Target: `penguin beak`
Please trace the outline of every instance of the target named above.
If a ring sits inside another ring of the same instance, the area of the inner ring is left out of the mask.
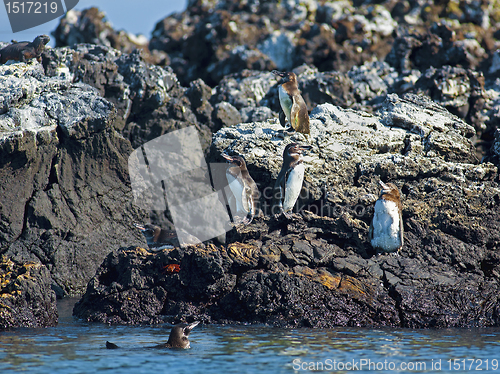
[[[235,160],[232,157],[224,153],[222,155],[223,158],[232,163]]]
[[[276,70],[273,70],[271,73],[276,76],[278,76],[284,78],[286,77],[287,73],[285,72],[280,72]]]
[[[132,224],[138,229],[142,231],[145,231],[146,230],[144,226],[136,223]]]
[[[386,184],[380,180],[379,183],[380,184],[382,188],[382,192],[385,193],[389,193],[391,191],[391,187]]]
[[[300,145],[298,147],[297,145],[297,150],[302,152],[305,151],[312,149],[312,146]]]
[[[190,324],[185,327],[184,327],[183,331],[186,336],[189,335],[189,334],[193,328],[197,326],[200,322],[198,321],[196,321]]]
[[[273,70],[272,73],[273,75],[281,77],[282,79],[280,82],[280,84],[283,84],[290,81],[290,77],[289,73],[285,72],[280,72],[276,70]]]

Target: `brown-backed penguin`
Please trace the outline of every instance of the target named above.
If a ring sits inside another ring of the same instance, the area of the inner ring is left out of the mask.
[[[274,70],[271,73],[282,78],[279,88],[279,96],[280,102],[283,112],[291,127],[296,131],[305,134],[310,134],[309,117],[308,111],[304,100],[302,97],[298,86],[296,74],[292,72],[281,72]],[[282,118],[280,114],[280,121],[283,126]]]
[[[374,215],[369,230],[369,237],[372,247],[383,252],[399,252],[403,245],[403,235],[402,206],[400,198],[400,193],[397,187],[392,183],[386,183],[379,181],[382,188],[379,199],[375,202]]]
[[[150,224],[141,225],[141,224],[134,223],[134,226],[140,230],[146,239],[148,247],[151,251],[156,252],[165,249],[170,249],[176,246],[180,246],[176,232],[163,229],[157,226]]]
[[[149,348],[178,348],[185,349],[190,348],[190,343],[188,337],[192,329],[198,325],[200,321],[196,321],[188,325],[184,324],[179,324],[172,327],[167,343],[157,345]],[[108,341],[107,340],[106,345],[106,349],[117,349],[120,347],[115,344]]]
[[[230,156],[226,154],[221,154],[225,159],[230,162],[232,166],[227,169],[226,174],[227,181],[234,198],[236,206],[236,215],[240,213],[246,215],[241,223],[248,224],[252,221],[257,209],[257,205],[259,200],[259,191],[256,184],[248,172],[244,158],[238,155]]]
[[[311,149],[311,146],[305,146],[294,143],[290,143],[285,148],[283,152],[283,163],[274,187],[275,191],[274,195],[277,199],[279,208],[287,218],[291,218],[292,213],[291,212],[300,193],[303,181],[305,169],[302,155],[304,150]]]

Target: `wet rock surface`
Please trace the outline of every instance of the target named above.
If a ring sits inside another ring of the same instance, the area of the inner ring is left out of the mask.
[[[485,2],[351,2],[279,1],[258,2],[191,0],[186,10],[158,21],[149,41],[115,30],[98,9],[68,12],[53,35],[58,47],[44,51],[41,63],[13,63],[0,67],[0,253],[20,262],[33,261],[46,265],[58,296],[79,294],[98,268],[74,313],[85,319],[115,323],[155,323],[169,316],[179,320],[202,316],[206,322],[260,322],[290,326],[331,326],[335,325],[429,327],[498,325],[499,230],[500,100],[500,15]],[[132,223],[150,220],[172,230],[170,212],[140,211],[133,203],[126,160],[133,150],[165,133],[195,125],[208,163],[222,163],[221,152],[245,155],[250,173],[260,187],[262,215],[246,228],[238,227],[227,234],[225,245],[211,244],[151,254],[133,248],[144,241]],[[268,187],[273,185],[280,167],[283,147],[290,141],[309,142],[301,134],[285,134],[278,120],[279,102],[276,78],[269,71],[274,69],[294,71],[311,116],[311,150],[306,157],[306,178],[293,220],[274,219]],[[375,254],[366,238],[380,179],[396,183],[402,193],[405,245],[399,257]],[[180,264],[179,274],[165,265]]]
[[[51,278],[50,273],[47,268],[39,263],[21,263],[2,257],[0,261],[0,330],[9,328],[20,327],[31,327],[36,328],[53,326],[57,325],[58,317],[55,292],[51,290]]]

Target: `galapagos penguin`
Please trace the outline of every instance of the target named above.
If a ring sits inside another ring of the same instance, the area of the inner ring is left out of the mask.
[[[295,131],[308,135],[310,134],[309,115],[304,99],[302,97],[298,86],[296,74],[292,72],[281,72],[274,70],[271,73],[282,78],[279,88],[279,97],[281,106],[286,119]],[[280,113],[280,121],[282,125],[284,125],[284,121]]]
[[[179,324],[172,327],[169,337],[168,342],[154,346],[148,348],[177,348],[186,349],[190,348],[190,343],[188,337],[192,329],[198,325],[200,321],[196,321],[190,324]],[[116,349],[121,348],[113,343],[106,340],[106,349]]]
[[[290,143],[285,148],[283,152],[283,163],[275,184],[275,195],[278,200],[278,204],[280,211],[282,211],[286,218],[290,219],[292,215],[291,212],[300,193],[303,181],[305,169],[302,155],[304,150],[311,149],[311,146],[306,146],[295,143]]]
[[[256,184],[248,172],[244,158],[240,156],[230,156],[226,154],[221,154],[225,159],[230,162],[232,166],[229,167],[226,172],[226,176],[228,183],[236,204],[236,214],[241,213],[245,215],[245,217],[242,221],[242,223],[247,224],[251,223],[256,212],[259,199],[259,191]]]
[[[375,202],[374,215],[369,230],[369,237],[372,247],[383,252],[399,252],[403,245],[403,235],[402,206],[400,198],[400,193],[397,187],[392,183],[386,183],[379,181],[382,188],[379,199]]]

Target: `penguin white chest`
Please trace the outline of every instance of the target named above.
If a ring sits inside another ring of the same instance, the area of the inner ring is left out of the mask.
[[[398,250],[402,245],[400,230],[400,217],[398,207],[395,202],[382,199],[378,199],[375,205],[374,214],[372,224],[373,232],[371,242],[372,246],[387,252],[392,252]]]
[[[283,88],[282,86],[279,86],[279,98],[281,106],[289,123],[291,123],[290,120],[291,110],[293,103],[291,98],[288,94]]]
[[[289,173],[286,181],[285,188],[285,196],[283,204],[283,209],[285,212],[291,210],[294,206],[297,199],[301,191],[302,187],[305,169],[304,164],[300,163],[293,168]]]
[[[228,185],[234,198],[236,205],[236,211],[239,212],[245,212],[246,214],[245,204],[243,201],[243,197],[244,187],[242,181],[238,178],[234,177],[233,175],[228,172],[227,171],[226,176],[228,181]]]

